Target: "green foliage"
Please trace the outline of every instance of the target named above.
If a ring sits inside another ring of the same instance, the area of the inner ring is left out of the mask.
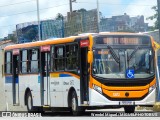
[[[8,39],[12,40],[13,42],[17,42],[17,37],[15,36],[10,36]]]
[[[155,14],[145,19],[148,20],[152,20],[156,19],[155,23],[154,24],[154,29],[157,29],[158,27],[158,7],[156,6],[154,6],[150,9],[153,9],[155,12]],[[160,23],[159,22],[159,24],[160,24]]]
[[[58,13],[56,17],[56,20],[63,19],[65,17],[60,13]]]
[[[17,38],[15,34],[13,33],[11,34],[7,34],[9,35],[2,40],[13,40],[11,41],[16,43],[17,42]]]
[[[73,12],[79,12],[83,13],[87,12],[87,10],[83,8],[82,8],[78,10],[74,10]]]
[[[87,10],[83,8],[82,8],[77,11],[79,12],[87,12]]]

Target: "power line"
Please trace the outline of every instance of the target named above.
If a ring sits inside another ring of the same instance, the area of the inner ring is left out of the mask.
[[[21,4],[29,2],[32,2],[30,1],[34,2],[36,0],[31,0],[27,1],[15,3],[4,5],[0,5],[0,7],[12,6],[13,5]]]
[[[15,16],[16,15],[28,13],[35,12],[38,10],[31,10],[33,11],[22,12],[8,15],[2,16],[0,16],[0,18],[3,17]],[[41,10],[49,9],[62,6],[67,5],[69,4],[67,3],[68,4],[64,4],[51,7],[40,9]]]
[[[14,16],[14,15],[25,14],[25,13],[31,13],[31,12],[34,12],[38,10],[27,11],[27,12],[20,12],[20,13],[11,14],[11,15],[0,16],[0,17],[8,17],[8,16]],[[9,6],[9,5],[22,4],[23,3],[29,2],[34,0],[30,0],[31,1],[19,2],[20,3],[8,4],[8,5],[0,6],[0,7]],[[62,4],[62,5],[54,6],[54,7],[48,7],[48,8],[44,8],[39,10],[50,9],[50,8],[59,7],[59,6],[68,5],[68,3],[67,4]],[[106,5],[128,5],[128,4],[109,4],[107,3],[107,4],[104,2],[103,3],[99,3],[99,4],[106,4]],[[76,2],[76,3],[88,3],[88,4],[97,4],[93,2]],[[152,6],[152,5],[137,5],[137,4],[129,4],[129,5],[136,5],[136,6]],[[34,1],[35,1],[35,0]]]
[[[0,26],[1,29],[1,27],[5,27],[14,26],[20,24],[32,22],[37,22],[35,21],[30,21],[28,22],[27,20],[26,22],[13,24],[2,26]],[[56,19],[53,17],[46,17],[48,18],[43,18],[42,22],[43,20]],[[66,14],[65,15],[66,17]]]
[[[137,6],[155,6],[153,5],[149,5],[135,4],[115,4],[103,2],[99,2],[99,4],[106,5],[106,6],[111,5],[118,5],[118,6],[120,5],[124,6],[128,5]],[[78,3],[83,3],[94,4],[98,4],[94,2],[75,2]]]
[[[33,11],[22,12],[14,14],[9,15],[1,16],[0,17],[7,17],[16,15],[28,13],[35,12],[38,10],[31,10]],[[51,7],[40,9],[41,10],[49,9],[61,6],[66,5],[68,5],[68,3],[64,4]],[[34,1],[36,0],[31,0],[29,1],[21,2],[12,4],[4,5],[5,6],[13,5],[18,4],[26,3],[27,2]],[[91,2],[76,2],[79,3],[88,3],[91,4],[89,3],[95,4],[97,3]],[[11,24],[13,25],[1,26],[0,27],[7,27],[16,25],[18,24]],[[110,4],[111,5],[129,5],[127,4]],[[104,4],[108,5],[108,3],[104,2],[102,3],[102,2],[98,4]],[[153,6],[151,5],[139,5],[142,6]],[[116,16],[117,15],[109,14],[105,14],[108,15]],[[136,15],[129,15],[132,16],[138,16]],[[137,6],[136,4],[132,4],[132,5],[136,5]],[[0,6],[0,7],[4,7],[2,6]],[[144,16],[146,17],[145,14]],[[131,4],[130,3],[130,5],[131,5]]]
[[[2,7],[5,7],[15,5],[21,4],[29,2],[36,2],[36,0],[30,0],[28,1],[20,2],[9,4],[4,5],[0,5],[0,9]],[[54,1],[55,3],[59,1]],[[50,0],[48,0],[48,1],[49,1]]]

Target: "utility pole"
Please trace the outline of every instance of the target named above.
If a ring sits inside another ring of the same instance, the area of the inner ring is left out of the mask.
[[[70,15],[72,12],[72,2],[76,2],[76,0],[69,0],[70,8]]]
[[[156,100],[158,105],[157,106],[160,106],[160,82],[158,78],[159,78],[159,70],[156,69],[157,74],[156,74],[157,79],[156,79],[157,81],[156,81],[156,84],[157,84],[157,96],[156,96]],[[158,22],[158,29],[159,29],[159,40],[158,40],[158,43],[160,43],[160,0],[157,0],[157,8],[158,8],[158,19],[157,19],[157,22]],[[159,52],[157,50],[158,54],[156,55],[157,59],[158,59],[159,56],[158,56]],[[158,62],[157,62],[158,63]],[[157,77],[158,76],[158,77]],[[158,80],[157,80],[158,79]]]
[[[70,6],[70,15],[72,12],[72,0],[69,0]]]
[[[98,22],[97,20],[98,24],[97,22],[98,29],[98,33],[99,31],[100,27],[99,29],[100,24],[100,20],[99,11],[99,0],[97,0],[97,18]]]
[[[159,35],[159,40],[158,40],[160,44],[160,0],[157,0],[157,4],[158,12],[158,20],[157,18],[158,23]]]
[[[38,26],[38,38],[40,42],[41,40],[41,34],[40,25],[40,21],[39,8],[39,0],[37,0],[37,14]]]

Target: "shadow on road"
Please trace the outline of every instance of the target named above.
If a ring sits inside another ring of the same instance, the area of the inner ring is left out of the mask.
[[[91,117],[104,117],[104,116],[108,117],[106,116],[110,117],[114,117],[118,116],[116,117],[121,116],[121,117],[126,114],[128,114],[123,112],[125,111],[87,111],[78,116]],[[69,112],[46,112],[42,114],[42,117],[75,117]],[[150,111],[137,111],[132,115],[141,116],[146,116],[154,114],[152,115],[155,116],[153,110],[152,112]]]
[[[65,117],[75,117],[71,114],[73,113],[67,112],[46,112],[42,114],[42,117],[54,117],[58,116]],[[106,112],[102,111],[104,112],[96,111],[93,112],[87,111],[78,116],[84,116],[88,117],[86,116],[91,117],[94,115],[99,115],[97,117],[100,115],[104,114],[108,114],[112,115],[121,113],[125,113],[123,112],[115,112],[117,111],[111,112]]]

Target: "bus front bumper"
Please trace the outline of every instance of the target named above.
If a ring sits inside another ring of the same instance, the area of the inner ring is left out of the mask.
[[[115,100],[113,101],[108,99],[103,95],[93,89],[90,89],[90,99],[89,106],[123,106],[128,105],[143,106],[152,106],[154,105],[156,101],[155,102],[156,95],[155,97],[156,91],[156,89],[155,89],[151,92],[144,98],[142,100],[138,100],[130,101],[132,100],[126,101],[117,101],[119,100],[115,101]]]

